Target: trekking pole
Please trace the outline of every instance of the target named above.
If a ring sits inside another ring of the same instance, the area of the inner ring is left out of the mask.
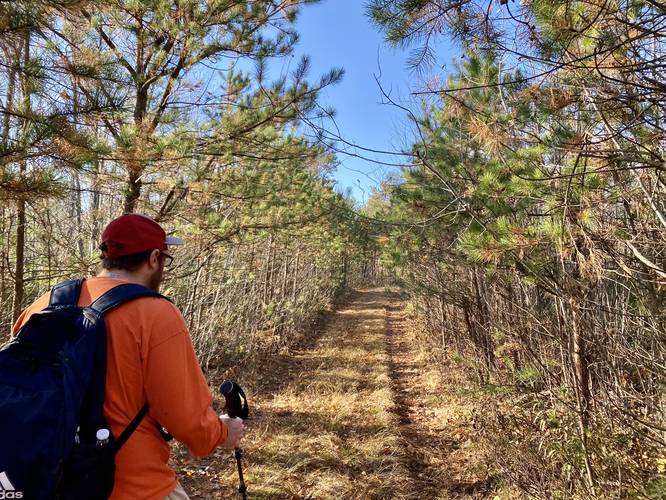
[[[248,418],[249,414],[247,399],[244,392],[238,384],[232,381],[225,380],[220,387],[220,391],[225,398],[225,407],[227,414],[230,418],[240,418],[244,420]],[[242,457],[242,450],[239,446],[234,449],[234,456],[236,460],[239,478],[239,484],[238,493],[243,500],[246,500],[246,487],[243,474],[241,461]]]

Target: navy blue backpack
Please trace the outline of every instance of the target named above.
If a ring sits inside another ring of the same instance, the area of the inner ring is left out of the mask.
[[[88,307],[77,306],[82,280],[65,281],[52,289],[49,306],[40,312],[33,314],[14,339],[0,349],[0,499],[51,500],[95,500],[108,498],[113,488],[116,453],[138,426],[148,411],[147,402],[119,437],[110,436],[108,444],[100,446],[96,439],[97,430],[110,428],[103,415],[104,394],[106,377],[106,333],[104,313],[126,302],[141,297],[162,297],[159,293],[138,284],[124,284],[114,287]]]

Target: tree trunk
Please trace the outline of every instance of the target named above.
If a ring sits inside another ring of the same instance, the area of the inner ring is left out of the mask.
[[[445,324],[446,315],[445,317],[445,301],[443,296],[438,296],[439,308],[440,331],[441,343],[441,347],[446,349],[447,345]]]
[[[78,254],[81,266],[85,258],[84,253],[83,230],[81,192],[81,183],[78,171],[74,173],[74,208],[77,234],[76,234]]]
[[[4,106],[7,111],[4,115],[3,119],[2,142],[3,149],[6,151],[9,146],[9,135],[11,123],[11,112],[14,108],[14,103],[16,84],[16,66],[11,66],[8,70],[7,93],[6,101]],[[0,303],[5,304],[10,297],[8,289],[11,285],[11,274],[8,267],[9,263],[9,255],[8,246],[3,246],[3,251],[0,257],[2,261],[0,265],[1,274],[0,279]],[[0,238],[9,238],[11,223],[7,229],[5,228],[6,212],[5,204],[2,205],[2,233],[0,233]],[[8,48],[5,53],[8,60],[19,54],[10,54],[10,49]],[[0,322],[4,322],[5,318],[3,317]]]
[[[589,425],[589,408],[591,401],[591,393],[589,383],[589,371],[588,362],[586,354],[586,342],[584,328],[580,322],[577,305],[573,305],[572,310],[572,341],[571,343],[574,372],[575,393],[577,402],[578,416],[579,435],[583,452],[588,486],[594,496],[594,477],[588,449],[587,436]]]
[[[101,225],[99,209],[100,209],[100,199],[101,197],[99,191],[100,187],[99,178],[101,170],[101,160],[96,160],[93,164],[93,175],[91,185],[92,189],[91,204],[92,230],[92,244],[91,253],[95,254],[97,250],[97,246],[101,237]]]
[[[141,194],[142,183],[140,178],[141,176],[137,172],[131,171],[127,180],[127,190],[125,194],[124,207],[124,213],[131,213],[135,212],[137,204]]]
[[[25,193],[19,193],[17,203],[17,228],[16,233],[15,256],[16,260],[15,267],[14,286],[13,319],[15,322],[21,312],[24,295],[24,270],[25,248],[26,198]],[[30,32],[26,31],[23,49],[24,63],[24,68],[27,68],[30,58]],[[23,97],[26,103],[26,107],[30,109],[30,93],[28,79],[28,75],[24,73],[23,77],[22,86]],[[27,137],[29,125],[27,117],[23,125],[23,145],[27,149]],[[23,179],[27,171],[27,159],[20,160],[20,178]]]
[[[13,309],[12,319],[15,321],[21,313],[24,295],[24,275],[25,241],[25,225],[26,221],[25,212],[26,204],[24,195],[20,195],[17,204],[17,223],[15,249],[14,292]],[[21,169],[23,175],[25,171],[25,162],[22,162]]]

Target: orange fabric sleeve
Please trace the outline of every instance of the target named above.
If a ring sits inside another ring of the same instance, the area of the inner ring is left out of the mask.
[[[211,407],[212,396],[195,354],[185,323],[180,313],[174,306],[170,308],[175,314],[162,314],[150,336],[144,361],[144,385],[151,415],[159,422],[179,441],[185,444],[194,456],[205,456],[211,453],[226,439],[227,429]]]
[[[49,305],[50,295],[50,291],[41,296],[20,314],[13,326],[11,332],[10,337],[14,338],[18,332],[18,331],[27,321],[31,315],[44,309]]]

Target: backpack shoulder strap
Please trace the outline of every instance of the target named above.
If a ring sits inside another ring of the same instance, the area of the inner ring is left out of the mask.
[[[59,283],[52,288],[50,295],[49,306],[66,306],[77,305],[82,285],[85,279],[72,279]]]
[[[89,307],[102,314],[129,301],[143,297],[157,297],[169,300],[168,298],[149,288],[139,284],[130,283],[126,283],[114,287],[108,291],[92,303]],[[146,402],[137,414],[123,431],[114,444],[114,455],[122,447],[138,427],[148,412],[150,405]]]
[[[126,302],[142,297],[159,297],[168,300],[167,298],[155,291],[139,284],[129,283],[125,283],[117,286],[108,291],[92,303],[90,307],[100,313],[103,314],[116,307]]]

